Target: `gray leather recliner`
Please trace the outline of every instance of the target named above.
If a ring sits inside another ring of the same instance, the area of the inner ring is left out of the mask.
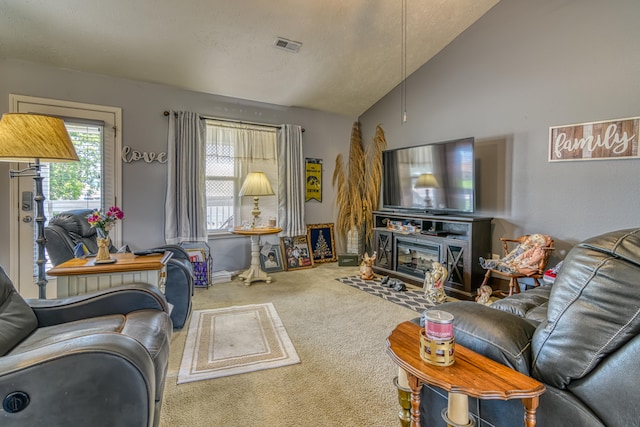
[[[454,314],[455,342],[537,379],[546,385],[547,390],[541,397],[537,413],[538,427],[640,426],[640,407],[637,403],[637,388],[640,381],[640,247],[640,229],[628,229],[603,234],[580,243],[569,252],[553,285],[543,286],[503,299],[489,306],[468,302],[456,302],[441,305],[435,308]],[[515,426],[523,424],[523,407],[518,399],[508,401],[492,400],[477,401],[473,398],[468,406],[472,412],[491,424],[480,423],[475,425]],[[440,411],[446,406],[446,393],[439,389],[424,386],[421,395],[421,425],[440,425]]]
[[[131,426],[158,426],[169,355],[169,347],[172,329],[166,300],[156,287],[146,284],[129,285],[60,300],[23,300],[2,268],[0,268],[0,401],[0,423],[3,427],[44,426],[89,426],[94,427]]]
[[[48,257],[55,266],[73,258],[74,258],[74,247],[79,243],[84,244],[92,255],[97,252],[96,230],[89,225],[87,218],[93,211],[84,209],[65,211],[53,217],[45,228],[46,248]],[[151,249],[171,251],[173,255],[167,265],[167,278],[165,292],[166,299],[173,306],[171,318],[175,329],[181,329],[185,324],[191,313],[192,307],[192,297],[194,293],[194,282],[193,267],[185,250],[178,245],[166,245]],[[111,245],[110,251],[115,252],[116,248]]]

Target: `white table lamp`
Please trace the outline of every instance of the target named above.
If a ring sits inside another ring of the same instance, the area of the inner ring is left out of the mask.
[[[254,196],[254,204],[252,212],[253,218],[251,227],[255,228],[256,221],[261,212],[258,205],[259,200],[259,196],[269,195],[273,195],[275,194],[266,176],[263,172],[251,172],[246,177],[239,193],[240,196]]]

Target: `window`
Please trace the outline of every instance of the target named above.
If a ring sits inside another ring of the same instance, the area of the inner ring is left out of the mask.
[[[206,188],[207,228],[210,233],[226,231],[235,225],[239,225],[252,220],[253,198],[237,196],[246,173],[260,171],[266,174],[274,191],[277,190],[278,180],[276,154],[276,129],[271,127],[239,124],[212,120],[207,120],[206,131]],[[277,216],[277,196],[262,196],[259,202],[261,213],[258,224],[266,224],[268,218]]]
[[[45,197],[45,216],[49,219],[61,212],[73,209],[103,209],[102,200],[102,176],[103,158],[102,151],[104,131],[104,125],[100,123],[91,124],[75,122],[71,119],[65,119],[65,124],[79,159],[79,162],[60,162],[43,164],[43,186]]]

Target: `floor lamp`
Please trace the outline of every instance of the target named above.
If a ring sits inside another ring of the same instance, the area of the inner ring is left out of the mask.
[[[253,219],[251,226],[251,228],[255,228],[257,218],[258,218],[261,212],[258,205],[259,196],[268,195],[274,195],[273,190],[266,176],[263,172],[252,172],[247,175],[239,193],[240,196],[254,196],[254,206],[252,211]]]
[[[35,183],[35,194],[34,199],[36,208],[35,219],[37,230],[35,240],[38,250],[38,257],[36,262],[38,274],[39,299],[46,299],[46,291],[47,281],[44,267],[46,263],[44,225],[46,218],[44,212],[44,198],[41,171],[41,162],[79,161],[63,120],[55,117],[31,114],[8,113],[3,115],[0,121],[0,161],[30,163],[27,168],[20,170],[10,170],[10,178],[32,176]]]

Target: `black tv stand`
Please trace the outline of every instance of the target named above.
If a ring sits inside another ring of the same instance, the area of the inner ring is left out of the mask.
[[[472,216],[460,216],[449,213],[441,214],[434,213],[374,211],[374,249],[378,253],[373,267],[375,272],[396,277],[415,285],[422,286],[426,272],[430,271],[433,262],[438,262],[444,266],[449,273],[444,287],[447,294],[460,299],[473,300],[477,294],[477,288],[481,285],[485,272],[479,264],[479,257],[491,258],[491,218]]]

